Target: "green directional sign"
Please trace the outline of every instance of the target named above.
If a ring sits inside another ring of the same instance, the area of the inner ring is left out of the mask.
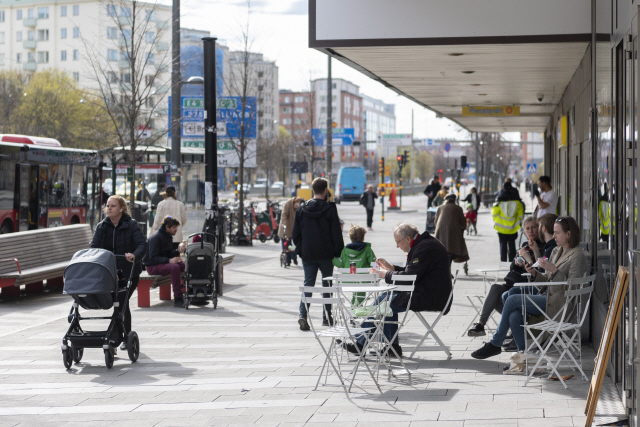
[[[186,97],[182,99],[183,103],[183,108],[194,108],[203,109],[204,107],[204,99],[202,98],[186,98]]]

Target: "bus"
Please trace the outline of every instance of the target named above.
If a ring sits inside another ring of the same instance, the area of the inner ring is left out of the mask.
[[[0,134],[0,233],[6,233],[84,223],[90,223],[93,229],[100,219],[100,209],[103,203],[101,159],[96,151],[80,149],[64,148],[56,139],[21,135]]]

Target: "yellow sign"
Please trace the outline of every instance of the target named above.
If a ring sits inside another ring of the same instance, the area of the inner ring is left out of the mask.
[[[563,116],[559,119],[557,127],[557,137],[558,147],[563,147],[567,146],[567,116]]]
[[[385,176],[390,176],[391,172],[390,174],[390,167],[391,166],[387,165],[385,167]]]
[[[520,116],[520,106],[469,106],[467,107],[462,107],[462,115],[465,116],[482,117],[505,116]]]

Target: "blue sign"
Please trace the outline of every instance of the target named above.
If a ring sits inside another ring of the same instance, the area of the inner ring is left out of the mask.
[[[527,174],[536,174],[537,172],[537,164],[535,163],[527,163],[526,175]]]
[[[444,147],[444,150],[447,152],[449,152],[451,148],[451,144],[447,142]]]
[[[257,103],[256,97],[247,97],[244,112],[242,106],[241,97],[220,97],[216,98],[218,138],[239,138],[243,123],[245,131],[245,138],[255,139],[257,136],[257,123],[256,119],[257,111]],[[181,107],[181,138],[203,138],[205,135],[204,118],[204,97],[181,97],[182,104]],[[171,98],[169,95],[169,114],[168,118],[169,132],[168,137],[171,137],[170,127],[171,121]]]
[[[434,140],[429,138],[430,139],[426,139],[426,145],[429,146],[433,146],[434,144]]]
[[[332,145],[352,145],[355,138],[354,128],[334,128],[332,131]],[[322,146],[326,145],[327,133],[327,129],[321,129],[313,128],[312,133],[313,142],[315,146]],[[337,139],[341,139],[341,144],[337,144]]]

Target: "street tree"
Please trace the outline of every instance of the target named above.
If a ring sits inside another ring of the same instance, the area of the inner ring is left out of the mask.
[[[8,71],[0,71],[0,132],[4,134],[9,133],[17,133],[13,127],[12,116],[17,109],[24,95],[28,79],[28,75],[24,72],[12,70]]]
[[[87,64],[101,102],[98,103],[114,126],[116,145],[122,150],[124,162],[135,171],[139,147],[149,146],[165,139],[169,127],[156,125],[156,118],[166,114],[165,104],[165,96],[171,89],[170,75],[167,71],[171,62],[169,43],[164,42],[170,25],[157,25],[156,20],[166,23],[167,19],[160,16],[167,11],[159,9],[160,3],[134,0],[101,0],[99,6],[107,13],[108,21],[99,26],[100,30],[106,27],[109,46],[94,42],[102,38],[92,34],[81,35],[85,47]],[[134,205],[136,190],[135,178],[130,184],[130,204]]]

